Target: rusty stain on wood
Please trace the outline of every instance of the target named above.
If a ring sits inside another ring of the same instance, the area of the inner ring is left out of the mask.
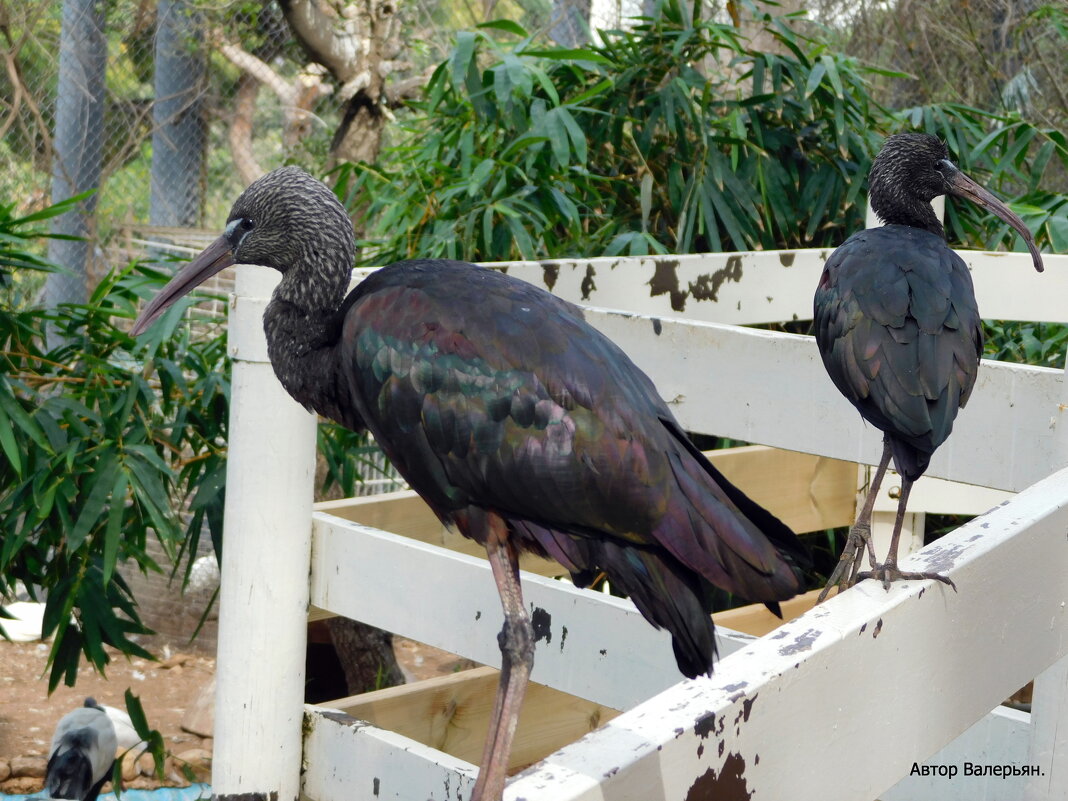
[[[588,264],[586,268],[586,272],[580,286],[581,292],[582,301],[588,301],[591,295],[597,288],[594,279],[596,272],[592,264]]]
[[[684,801],[747,801],[752,798],[753,793],[748,790],[744,774],[746,765],[743,757],[736,753],[729,753],[719,773],[710,768],[692,784]]]
[[[543,277],[543,281],[546,287],[549,291],[553,290],[559,275],[559,265],[554,262],[542,262]]]
[[[665,294],[669,295],[673,311],[684,311],[687,292],[680,290],[678,275],[679,259],[655,259],[655,269],[653,278],[648,282],[651,289],[651,296],[657,296]]]
[[[698,276],[697,281],[689,283],[689,291],[693,298],[698,301],[709,300],[717,303],[719,290],[726,281],[740,282],[743,276],[742,267],[742,258],[736,255],[728,258],[725,267],[710,274],[703,274]]]
[[[543,639],[547,644],[551,643],[551,615],[544,609],[540,607],[536,607],[532,609],[531,622],[535,643]]]

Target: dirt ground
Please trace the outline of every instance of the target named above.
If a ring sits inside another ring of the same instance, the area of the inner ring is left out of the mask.
[[[169,752],[178,754],[199,748],[211,751],[211,741],[182,730],[181,725],[187,709],[202,693],[214,675],[214,658],[165,649],[157,663],[114,655],[105,679],[88,666],[82,665],[74,689],[61,684],[50,697],[47,692],[47,675],[44,671],[49,645],[42,643],[17,643],[0,639],[0,778],[13,758],[34,756],[46,759],[52,734],[60,718],[92,695],[99,703],[125,709],[124,691],[129,687],[140,699],[150,725],[162,734]],[[409,640],[397,638],[394,648],[408,682],[446,673],[467,666],[452,655]],[[25,777],[0,780],[0,793],[35,793],[43,787],[41,778]],[[161,785],[157,779],[141,776],[123,784],[128,787],[147,788]],[[176,777],[162,784],[183,785],[188,783]]]

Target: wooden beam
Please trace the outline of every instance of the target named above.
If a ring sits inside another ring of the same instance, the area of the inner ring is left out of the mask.
[[[685,429],[867,464],[877,464],[882,448],[880,433],[865,423],[827,377],[813,338],[716,324],[664,319],[605,310],[587,309],[587,321],[618,344],[649,375]],[[927,474],[1017,492],[1050,473],[1053,461],[1052,432],[1068,408],[1060,407],[1063,371],[1024,365],[1013,365],[984,360],[970,402],[955,421],[954,434],[935,454]]]
[[[311,599],[312,604],[494,667],[501,663],[497,637],[504,620],[500,602],[487,561],[315,512],[313,516]],[[613,708],[624,710],[679,680],[668,632],[651,628],[629,600],[574,587],[570,582],[524,573],[522,578],[525,601],[541,618],[542,633],[536,645],[533,680]],[[721,658],[751,641],[751,637],[722,629],[716,635]],[[626,671],[611,668],[620,659],[625,659]]]
[[[712,679],[683,682],[613,720],[581,742],[557,752],[507,786],[505,801],[626,801],[715,797],[716,792],[741,797],[779,797],[786,786],[792,801],[852,801],[875,798],[978,721],[1023,683],[1068,652],[1068,616],[1063,605],[1068,592],[1068,470],[1061,471],[901,562],[904,570],[938,570],[954,578],[958,592],[935,582],[903,582],[886,591],[875,582],[864,582],[722,661]],[[1040,774],[1052,768],[1047,756],[1032,754]]]
[[[381,728],[395,732],[463,760],[478,764],[492,712],[499,671],[487,666],[458,673],[333,701],[327,705]],[[619,714],[617,710],[532,682],[528,688],[509,765],[510,773],[539,761],[552,752],[578,739]]]
[[[740,487],[755,501],[765,506],[797,532],[817,531],[851,524],[853,517],[856,469],[854,463],[798,452],[755,445],[710,451],[704,453],[730,481]],[[482,555],[481,547],[444,527],[422,500],[412,491],[407,490],[318,503],[314,509],[373,528],[385,530],[462,553]],[[525,570],[543,575],[562,575],[562,569],[553,561],[532,557],[522,566]]]
[[[426,504],[413,490],[398,491],[318,503],[314,509],[366,526],[387,531],[463,554],[484,558],[485,548],[443,525]],[[552,577],[566,575],[567,571],[555,561],[527,553],[520,557],[521,569],[535,574]]]
[[[455,801],[459,798],[468,798],[477,776],[476,766],[393,732],[378,728],[337,711],[309,705],[304,708],[304,764],[300,774],[300,797],[318,801]],[[300,743],[293,743],[294,750],[301,755]]]
[[[854,518],[856,483],[856,467],[854,463],[815,455],[758,445],[705,452],[715,467],[752,499],[772,512],[797,533],[804,533],[851,525]]]

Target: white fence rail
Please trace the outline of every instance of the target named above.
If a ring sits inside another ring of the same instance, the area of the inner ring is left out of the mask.
[[[869,581],[758,640],[724,632],[714,677],[679,683],[665,636],[648,627],[629,603],[525,573],[527,600],[550,615],[550,640],[538,643],[533,680],[624,713],[515,778],[504,796],[515,801],[696,801],[707,798],[876,799],[1068,798],[1065,733],[1065,673],[1057,663],[1068,650],[1068,471],[1068,433],[1061,421],[1066,401],[1063,372],[987,362],[952,437],[933,460],[930,475],[1021,494],[909,558],[919,567],[950,572],[960,592],[922,581],[883,590]],[[501,619],[493,584],[484,561],[351,523],[320,511],[312,515],[310,590],[281,585],[308,567],[308,524],[282,520],[294,508],[307,508],[310,424],[292,403],[258,387],[269,373],[258,320],[270,284],[257,272],[239,284],[231,326],[235,368],[232,430],[266,447],[244,462],[231,458],[226,519],[257,521],[226,532],[216,720],[215,794],[278,793],[278,798],[346,799],[462,799],[473,783],[474,766],[417,742],[318,707],[306,709],[302,783],[297,776],[302,730],[291,703],[303,686],[303,663],[297,664],[309,602],[493,665]],[[723,325],[810,317],[808,304],[825,252],[791,252],[508,265],[509,272],[551,287],[569,299],[628,311],[589,310],[588,319],[617,342],[649,373],[687,429],[869,464],[880,454],[879,432],[864,425],[827,379],[811,338]],[[981,311],[988,317],[1068,321],[1068,257],[1046,257],[1047,273],[1034,277],[1028,256],[965,253],[974,272]],[[1034,715],[989,710],[1038,674]],[[1041,775],[963,777],[964,763],[991,767],[1022,760]],[[273,452],[261,440],[276,438],[281,414],[290,414],[301,430],[288,452]],[[910,776],[913,766],[934,757],[958,776]],[[945,495],[934,479],[916,497],[933,509]]]

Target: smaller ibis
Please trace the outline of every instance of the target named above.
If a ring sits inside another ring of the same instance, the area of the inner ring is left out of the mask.
[[[952,586],[952,580],[935,572],[902,572],[897,565],[898,544],[910,489],[927,468],[934,451],[948,438],[958,411],[966,404],[976,380],[984,338],[970,274],[965,262],[947,245],[944,229],[930,205],[932,198],[947,194],[975,202],[1013,227],[1026,242],[1037,271],[1043,271],[1042,261],[1030,231],[1015,213],[953,165],[945,145],[934,135],[907,133],[889,137],[874,161],[869,176],[869,204],[886,225],[856,233],[832,253],[826,263],[814,299],[815,336],[824,364],[835,386],[855,406],[864,419],[884,432],[884,450],[865,502],[820,600],[835,586],[841,590],[864,578],[878,578],[888,589],[892,581],[904,579],[936,579]],[[877,563],[871,541],[870,522],[874,501],[891,457],[902,479],[894,530],[885,562]],[[866,550],[871,571],[860,571]]]
[[[117,746],[115,727],[105,709],[91,697],[86,699],[83,706],[68,713],[59,722],[52,739],[46,773],[45,786],[49,797],[79,801],[95,801],[104,783],[111,777]]]

